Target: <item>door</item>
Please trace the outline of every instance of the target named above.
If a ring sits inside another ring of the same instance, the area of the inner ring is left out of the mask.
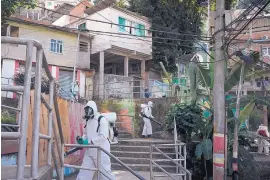
[[[59,94],[62,98],[67,99],[71,99],[72,95],[71,90],[73,78],[73,72],[71,71],[63,70],[59,70]]]

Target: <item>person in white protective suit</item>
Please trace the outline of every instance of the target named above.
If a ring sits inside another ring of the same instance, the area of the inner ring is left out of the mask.
[[[153,102],[149,101],[147,105],[143,104],[140,106],[142,107],[141,114],[142,118],[143,116],[144,124],[143,131],[142,133],[143,137],[151,137],[152,133],[152,127],[150,118],[151,119],[155,118],[152,116],[152,112]]]
[[[262,153],[264,149],[264,154],[269,155],[269,153],[270,143],[265,139],[260,138],[258,142],[258,153]],[[257,131],[258,136],[259,135],[268,138],[266,137],[270,137],[269,132],[267,126],[261,125],[260,125]]]
[[[86,112],[85,118],[89,120],[87,120],[85,130],[86,130],[84,136],[83,134],[83,139],[87,139],[88,143],[90,144],[99,146],[109,152],[110,152],[110,144],[108,139],[109,135],[109,124],[107,120],[103,117],[100,118],[100,113],[98,112],[96,103],[94,101],[90,101],[86,104],[85,109],[85,114]],[[91,168],[97,168],[97,148],[88,148],[85,153],[83,160],[82,167]],[[111,164],[110,157],[103,152],[101,150],[101,168],[106,175],[112,179],[116,179],[111,170]],[[85,170],[81,169],[77,177],[77,180],[98,180],[97,177],[97,171],[93,171]],[[100,179],[103,180],[107,180],[108,178],[101,173]]]

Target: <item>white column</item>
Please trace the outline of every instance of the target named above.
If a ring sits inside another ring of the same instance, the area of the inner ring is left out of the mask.
[[[103,99],[104,91],[104,51],[100,52],[100,56],[99,71],[99,98]]]
[[[124,62],[124,76],[128,76],[129,62],[128,64],[129,58],[127,57],[125,57]]]

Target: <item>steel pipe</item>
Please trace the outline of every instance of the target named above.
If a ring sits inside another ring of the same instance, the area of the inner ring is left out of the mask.
[[[43,67],[47,76],[50,80],[54,80],[54,79],[49,69],[49,67],[48,63],[46,59],[45,53],[43,53],[43,60],[42,58],[43,63]]]
[[[44,134],[39,134],[39,138],[41,139],[45,139],[50,140],[51,138],[52,137]]]
[[[1,126],[14,127],[19,127],[19,125],[15,124],[1,124]]]
[[[51,108],[51,110],[49,110],[48,117],[48,136],[52,137],[53,119],[53,113],[52,109],[53,105],[53,100],[54,86],[54,82],[55,84],[54,80],[51,80],[49,84],[49,105]],[[48,143],[48,147],[47,162],[48,165],[51,165],[52,161],[51,163],[52,159],[51,161],[52,155],[52,139],[53,138],[49,139]]]
[[[42,94],[41,96],[41,100],[42,102],[49,111],[52,111],[52,106],[49,105],[43,96]]]
[[[74,147],[87,148],[100,148],[100,146],[92,145],[87,145],[73,144],[64,144],[64,147]]]
[[[62,129],[61,120],[59,110],[57,99],[57,96],[56,89],[54,86],[54,94],[53,92],[54,96],[53,94],[54,107],[57,121],[58,128],[61,142],[61,144],[64,144],[63,130]]]
[[[10,109],[16,111],[21,111],[21,109],[15,108],[10,106],[2,105],[0,106],[3,108]]]
[[[33,42],[31,41],[27,41],[26,58],[25,72],[24,79],[23,99],[21,115],[22,119],[21,120],[20,128],[21,136],[19,146],[18,158],[17,167],[17,180],[20,180],[24,178],[24,167],[26,159],[25,155],[26,149],[27,134],[28,124],[28,113],[30,102],[30,92],[31,80],[32,70],[31,72],[32,66],[32,58],[33,46]],[[1,38],[2,42],[8,38]],[[15,39],[19,39],[17,38],[12,38]],[[10,41],[6,42],[9,43]]]
[[[189,180],[191,180],[191,173],[187,170],[180,164],[177,163],[171,158],[159,149],[157,147],[153,146],[154,149],[158,151],[158,152],[164,156],[172,162],[177,166],[179,167],[189,175]]]
[[[17,139],[21,137],[21,133],[19,132],[1,132],[1,139]]]
[[[59,156],[60,157],[61,155],[61,151],[59,145],[61,145],[61,143],[59,143],[58,139],[55,137],[55,143],[54,143],[56,146],[57,152]],[[56,130],[55,124],[54,123],[52,119],[52,125],[53,131],[55,136],[57,135]],[[63,159],[61,158],[59,158],[61,167],[63,167],[64,166]]]
[[[23,98],[23,94],[19,94],[19,100],[18,109],[22,109]],[[22,115],[22,113],[20,110],[18,117],[18,121],[17,119],[18,125],[19,127],[18,132],[20,132],[20,128]]]
[[[175,180],[178,180],[172,176],[172,175],[159,165],[153,161],[152,162],[153,164],[166,174],[170,177]]]
[[[56,169],[57,180],[60,180],[60,176],[59,171],[57,164],[57,159],[55,154],[53,145],[52,144],[51,149],[52,155],[54,163],[55,171]]]
[[[113,155],[104,149],[100,147],[99,148],[112,159],[118,162],[121,166],[127,170],[135,176],[141,180],[145,180],[145,178],[141,176],[141,175],[134,171],[129,167]]]
[[[39,154],[38,156],[39,150],[39,141],[40,133],[39,135],[40,122],[41,102],[41,88],[42,68],[42,62],[43,50],[41,49],[37,51],[37,57],[35,73],[35,81],[34,100],[34,110],[33,115],[34,113],[33,123],[32,128],[33,126],[32,139],[32,148],[31,171],[31,178],[36,179],[38,176],[38,162]],[[46,137],[42,135],[41,137],[43,138]]]
[[[96,171],[99,169],[95,168],[91,168],[79,166],[74,165],[64,164],[64,167],[66,167],[80,169],[92,171]]]
[[[20,91],[20,92],[24,91],[24,86],[18,86],[6,85],[2,85],[1,87],[1,91],[8,91],[15,92]]]

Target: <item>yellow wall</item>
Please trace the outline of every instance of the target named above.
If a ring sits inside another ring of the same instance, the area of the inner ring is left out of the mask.
[[[32,39],[36,40],[42,43],[47,60],[49,64],[57,65],[58,66],[73,67],[73,63],[77,55],[76,53],[77,49],[77,35],[61,31],[55,30],[48,28],[37,26],[14,22],[9,22],[10,25],[19,27],[19,38],[23,38]],[[2,44],[1,48],[2,52],[2,57],[10,58],[15,59],[21,60],[25,60],[26,50],[25,46],[16,46],[12,45]],[[50,39],[61,40],[63,41],[63,54],[57,54],[50,51]],[[34,49],[33,56],[33,61],[35,61],[36,56],[36,52]]]

